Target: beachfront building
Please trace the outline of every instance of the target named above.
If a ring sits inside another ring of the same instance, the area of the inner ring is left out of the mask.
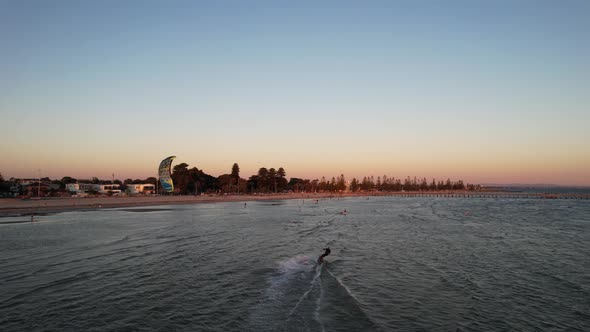
[[[71,193],[79,193],[80,191],[80,185],[77,183],[68,183],[66,184],[65,185],[66,191],[70,192]]]
[[[127,187],[126,192],[129,194],[154,194],[156,190],[155,185],[153,184],[127,184]]]
[[[117,184],[101,184],[79,183],[74,184],[67,184],[66,189],[72,193],[80,194],[81,193],[86,193],[90,191],[95,192],[99,194],[117,194],[121,193],[120,186]]]

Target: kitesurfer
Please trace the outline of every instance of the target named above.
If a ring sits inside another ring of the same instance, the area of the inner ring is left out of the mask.
[[[322,249],[325,251],[322,255],[319,256],[318,260],[318,264],[324,263],[323,262],[323,258],[329,255],[330,255],[331,251],[329,247],[327,248]]]

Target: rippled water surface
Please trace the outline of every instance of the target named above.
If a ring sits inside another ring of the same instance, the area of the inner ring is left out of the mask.
[[[0,331],[417,331],[547,330],[590,331],[590,202],[581,200],[554,200],[373,197],[311,200],[185,205],[63,213],[38,217],[39,223],[9,223],[18,219],[3,219],[0,225]],[[326,245],[333,249],[325,264],[318,266],[315,261]]]

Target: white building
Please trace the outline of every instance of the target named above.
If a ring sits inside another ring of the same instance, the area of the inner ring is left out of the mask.
[[[78,183],[74,184],[67,184],[66,189],[71,192],[81,193],[85,193],[89,191],[94,191],[100,194],[117,194],[121,193],[120,186],[117,184],[101,184]]]
[[[156,189],[154,184],[127,184],[127,190],[126,188],[127,193],[132,194],[154,194]]]
[[[69,183],[65,185],[67,191],[68,191],[72,193],[76,193],[80,192],[80,187],[78,183]]]

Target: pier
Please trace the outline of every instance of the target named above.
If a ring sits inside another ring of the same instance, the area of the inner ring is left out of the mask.
[[[584,193],[536,193],[514,192],[389,192],[385,193],[380,193],[374,196],[386,196],[409,197],[413,198],[416,197],[441,198],[462,198],[499,199],[561,199],[582,200],[586,200],[590,199],[590,194]]]

